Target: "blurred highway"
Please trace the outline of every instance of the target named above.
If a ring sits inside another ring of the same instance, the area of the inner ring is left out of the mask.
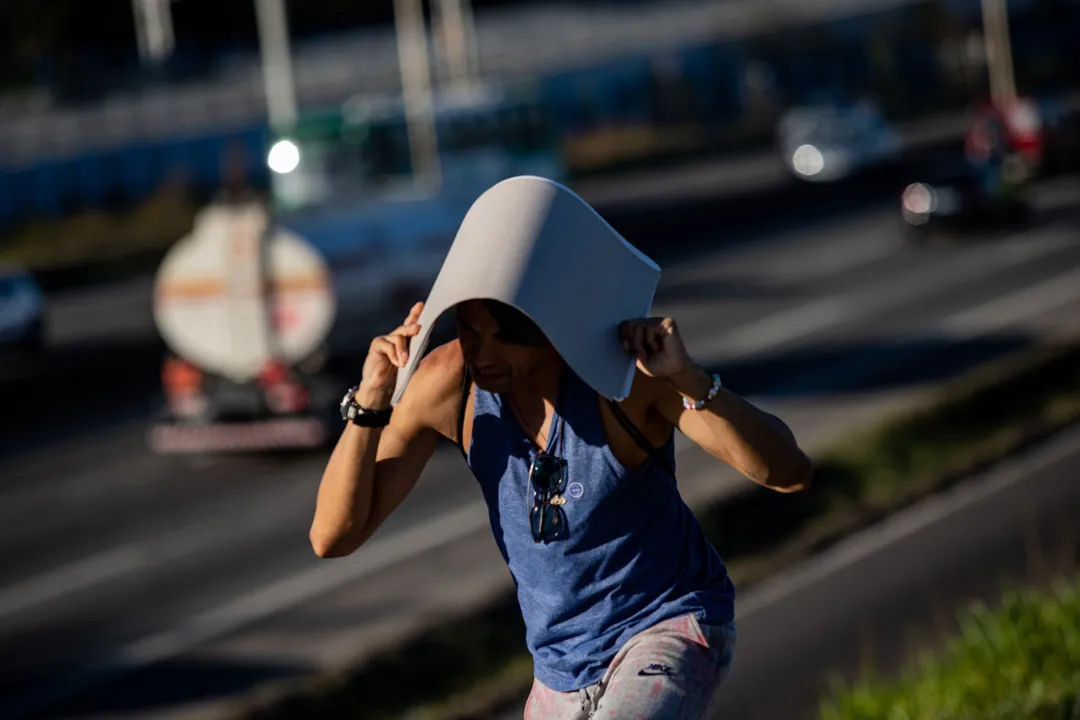
[[[815,200],[821,204],[834,206],[845,199],[864,202],[869,195],[853,190],[850,182],[844,189],[811,187],[795,181],[776,151],[770,149],[714,158],[660,170],[653,168],[621,172],[617,176],[586,179],[573,183],[574,190],[610,218],[612,210],[629,217],[631,236],[636,242],[643,233],[631,233],[645,216],[655,220],[657,208],[700,202],[736,204],[744,199],[754,204],[782,198],[785,208],[792,204],[792,195],[800,196],[799,211],[817,217],[822,208],[806,207]],[[52,347],[62,353],[97,343],[137,343],[156,337],[150,307],[154,281],[150,275],[114,284],[63,291],[53,298],[49,321],[49,340]],[[897,128],[904,141],[908,165],[916,168],[921,160],[959,143],[965,120],[960,114],[948,114],[923,119]],[[893,197],[899,190],[896,179],[886,173],[887,184],[880,174],[870,176],[875,198]],[[716,242],[709,239],[681,237],[679,243],[693,252]],[[667,258],[681,252],[671,242],[657,250]],[[730,215],[737,221],[746,212],[737,210]],[[739,226],[756,225],[757,216]],[[884,184],[890,188],[882,194]]]
[[[644,170],[577,182],[573,187],[630,239],[665,265],[708,248],[758,239],[763,231],[790,226],[792,222],[814,222],[884,198],[895,201],[900,189],[894,167],[834,187],[819,187],[793,181],[780,158],[773,152],[751,152],[738,157],[714,158],[662,170]],[[151,310],[153,279],[147,276],[111,285],[51,292],[46,326],[50,353],[39,366],[0,367],[0,388],[9,410],[0,420],[0,456],[9,448],[21,449],[88,431],[87,424],[53,422],[52,407],[65,399],[71,387],[79,388],[81,402],[94,408],[94,431],[105,421],[112,422],[153,413],[159,381],[158,363],[163,349],[154,328]],[[910,174],[925,159],[951,147],[957,142],[961,118],[949,117],[927,119],[901,129],[908,150],[904,165]],[[116,382],[124,384],[124,393],[115,392]],[[775,212],[781,205],[788,214]]]
[[[834,669],[855,680],[867,662],[882,673],[897,673],[916,648],[937,645],[958,629],[954,613],[971,601],[994,603],[1004,590],[1028,584],[1044,586],[1058,573],[1076,573],[1080,541],[1080,482],[1080,428],[1070,431],[1007,462],[992,471],[890,518],[882,525],[849,539],[794,571],[773,578],[746,596],[738,613],[740,645],[730,683],[720,697],[713,717],[746,720],[814,720],[817,699],[828,689],[828,680]]]
[[[91,429],[5,458],[0,496],[0,694],[0,717],[16,717],[17,702],[34,703],[58,692],[101,686],[67,707],[65,717],[198,717],[215,703],[275,678],[297,677],[374,650],[410,630],[510,586],[490,535],[478,493],[452,448],[441,449],[406,504],[356,557],[328,562],[314,559],[305,537],[325,456],[194,460],[156,458],[145,451],[145,416],[133,411],[124,422],[95,426],[92,417],[56,417],[57,436],[65,425]],[[1045,218],[1029,233],[982,242],[917,249],[902,243],[895,203],[850,215],[668,265],[655,311],[677,316],[697,358],[724,371],[726,384],[789,419],[803,443],[813,449],[969,365],[1027,346],[1051,335],[1080,333],[1079,186],[1065,181],[1039,190]],[[716,498],[746,485],[693,449],[681,447],[680,485],[690,501]],[[106,682],[117,673],[152,663],[118,685]]]
[[[618,6],[578,7],[568,4],[483,10],[475,18],[477,63],[485,79],[524,79],[594,63],[642,62],[652,55],[659,58],[694,44],[743,37],[780,23],[803,24],[911,4],[911,0],[830,0],[809,5],[792,0],[772,0],[764,7],[756,0],[667,0],[638,3],[630,14]],[[266,101],[259,59],[254,53],[222,62],[213,77],[115,95],[91,108],[56,108],[45,93],[25,102],[0,103],[0,160],[14,167],[38,159],[161,137],[190,135],[265,121]],[[317,41],[296,43],[292,63],[299,106],[306,109],[339,103],[356,94],[380,96],[400,91],[401,79],[394,28],[380,26]]]

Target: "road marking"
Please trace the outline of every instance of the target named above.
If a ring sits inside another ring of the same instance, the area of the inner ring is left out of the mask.
[[[765,281],[806,282],[877,260],[904,248],[890,236],[882,237],[883,223],[880,209],[873,209],[846,220],[833,220],[828,223],[830,240],[823,243],[819,234],[809,233],[805,227],[779,232],[762,242],[747,246],[725,247],[663,269],[663,281],[675,284],[715,279],[718,273]]]
[[[709,347],[716,347],[729,360],[754,354],[813,334],[852,319],[858,314],[856,308],[841,297],[831,296],[810,303],[774,314],[723,334]]]
[[[927,331],[931,338],[943,338],[956,343],[965,342],[1006,330],[1028,319],[1033,318],[1080,299],[1080,270],[1075,270],[1039,284],[953,314]],[[903,346],[886,345],[856,354],[772,388],[769,392],[775,395],[791,395],[806,391],[823,389],[832,392],[847,388],[891,369],[901,367],[926,348],[920,343]]]
[[[944,322],[942,329],[953,337],[970,338],[985,333],[1002,329],[1020,322],[1027,318],[1050,311],[1080,298],[1080,268],[1037,285],[1025,288],[998,299],[956,314]]]
[[[973,257],[966,254],[955,256],[952,263],[941,263],[912,277],[913,273],[905,273],[887,281],[846,294],[826,297],[803,306],[782,311],[713,338],[709,343],[693,343],[694,354],[710,357],[721,355],[729,361],[769,350],[840,324],[900,306],[916,298],[981,277],[1002,268],[1049,255],[1074,245],[1075,241],[1069,237],[1055,236],[1001,246]]]
[[[305,487],[288,488],[288,497],[267,498],[262,504],[247,507],[243,522],[229,514],[200,521],[164,534],[149,542],[131,543],[105,550],[34,576],[0,589],[0,620],[92,586],[130,573],[181,559],[210,547],[219,546],[241,536],[249,536],[294,516],[295,503],[301,500],[301,489],[304,501],[311,495]]]
[[[839,242],[824,244],[816,237],[801,243],[797,252],[785,253],[776,259],[775,263],[769,262],[759,271],[767,276],[785,282],[803,282],[842,273],[912,248],[899,242],[895,234],[888,231],[889,223],[883,222],[878,211],[871,216],[860,218],[849,230],[839,229],[837,235],[847,235]],[[761,260],[757,257],[756,264],[761,265]]]
[[[777,274],[785,280],[793,280],[816,279],[839,273],[872,263],[894,254],[900,249],[896,242],[883,242],[881,238],[882,227],[877,226],[865,231],[857,239],[850,239],[845,243],[831,248],[826,252],[819,247],[811,248],[809,254],[779,268]]]
[[[369,543],[371,551],[321,564],[244,594],[222,605],[198,615],[177,627],[130,643],[122,648],[118,654],[124,663],[136,666],[153,663],[176,655],[207,640],[223,635],[250,623],[311,600],[344,585],[416,556],[433,548],[462,539],[488,526],[488,511],[483,501],[475,501],[380,540]]]
[[[374,540],[366,545],[363,553],[321,564],[244,594],[215,608],[197,615],[176,627],[129,643],[98,661],[53,684],[43,686],[0,707],[0,716],[13,719],[32,713],[135,668],[167,659],[207,641],[325,594],[356,580],[410,559],[433,548],[460,540],[488,526],[488,511],[483,501],[475,501],[380,540]]]
[[[886,548],[987,499],[1036,476],[1045,468],[1075,453],[1080,445],[1080,430],[1073,430],[1043,446],[1009,461],[990,474],[930,497],[911,507],[889,516],[879,523],[846,539],[819,555],[763,581],[738,603],[737,618],[742,620],[766,610],[772,605],[821,581],[841,570],[873,556]]]
[[[136,570],[144,566],[143,553],[136,544],[127,544],[59,567],[10,586],[0,589],[0,617],[9,616],[82,589]]]

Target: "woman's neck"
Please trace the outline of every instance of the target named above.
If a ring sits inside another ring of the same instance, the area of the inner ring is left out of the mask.
[[[542,403],[547,408],[554,407],[557,401],[562,378],[562,374],[565,370],[563,361],[559,359],[552,362],[544,364],[525,376],[507,393],[510,399],[520,411],[526,411],[534,408],[537,404]]]

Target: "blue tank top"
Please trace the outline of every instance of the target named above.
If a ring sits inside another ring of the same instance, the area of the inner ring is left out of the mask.
[[[472,439],[466,458],[486,500],[495,539],[513,577],[526,628],[526,642],[534,661],[534,677],[554,691],[570,692],[599,682],[618,649],[634,634],[666,619],[693,612],[704,624],[723,624],[733,619],[735,591],[723,563],[678,492],[676,482],[664,465],[651,458],[635,471],[628,471],[614,456],[606,440],[598,394],[568,368],[563,369],[546,451],[566,458],[568,474],[564,508],[570,529],[568,538],[546,544],[534,542],[528,520],[533,498],[527,471],[536,449],[501,396],[475,388]],[[674,437],[659,450],[674,468]]]

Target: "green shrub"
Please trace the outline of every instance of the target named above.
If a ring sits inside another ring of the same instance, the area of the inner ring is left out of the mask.
[[[977,604],[961,616],[961,632],[938,653],[927,654],[907,669],[897,682],[888,683],[871,677],[846,688],[838,687],[820,709],[819,720],[1074,720],[1080,718],[1080,581],[1059,583],[1051,592],[1022,591],[1008,594],[996,611]]]

